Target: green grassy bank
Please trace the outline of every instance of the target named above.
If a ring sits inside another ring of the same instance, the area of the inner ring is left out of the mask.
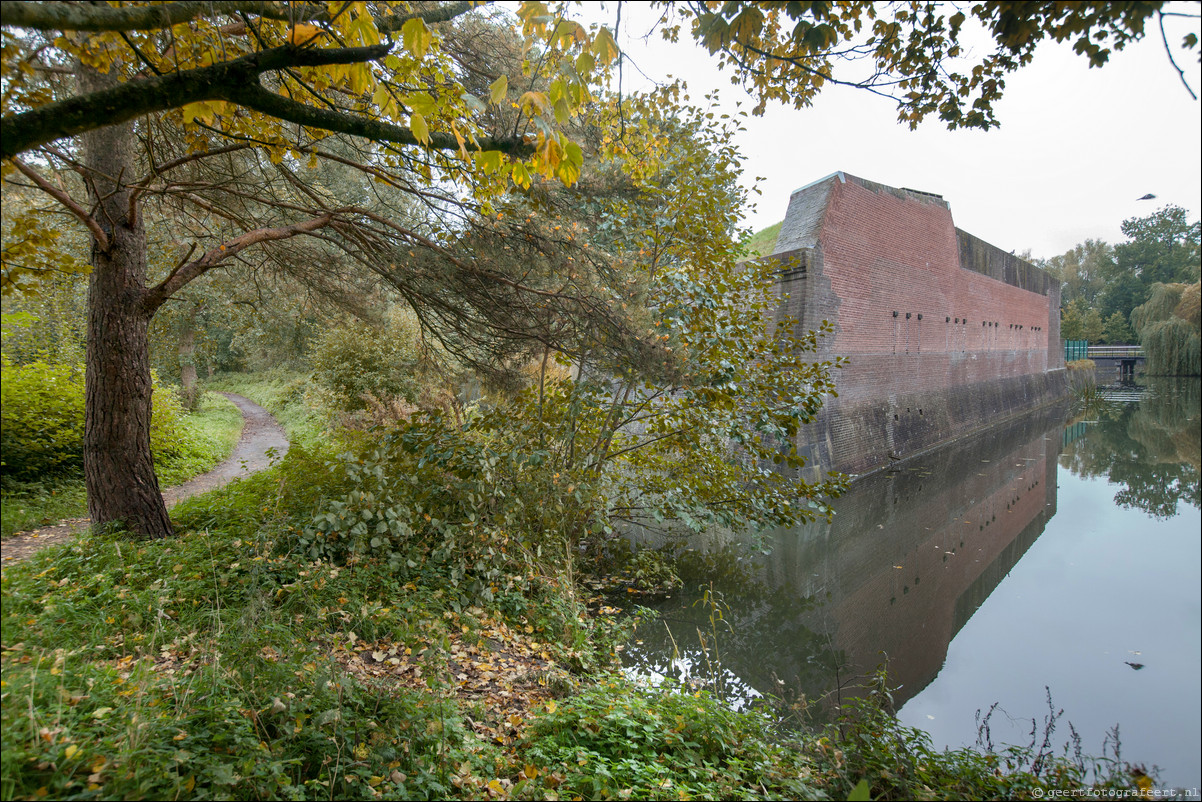
[[[757,710],[731,711],[702,691],[636,686],[617,671],[620,646],[637,622],[587,598],[569,552],[483,516],[453,518],[465,487],[440,480],[425,450],[389,466],[414,481],[389,486],[370,456],[338,457],[328,448],[300,443],[275,467],[173,508],[179,536],[152,543],[91,534],[8,569],[2,583],[3,754],[0,758],[0,799],[886,799],[1041,798],[1051,789],[1087,787],[1138,789],[1151,780],[1118,760],[1094,761],[1045,746],[997,753],[935,751],[924,734],[900,726],[885,711],[886,687],[837,725],[810,730],[785,728],[770,703]],[[341,446],[367,451],[385,438],[347,436]]]

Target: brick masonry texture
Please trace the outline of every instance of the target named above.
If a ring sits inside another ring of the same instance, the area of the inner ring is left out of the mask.
[[[834,324],[834,333],[823,339],[817,359],[847,358],[847,365],[836,374],[837,397],[830,397],[818,419],[800,436],[799,445],[811,462],[806,472],[814,476],[831,469],[860,475],[888,464],[890,453],[905,457],[1065,395],[1066,387],[1059,333],[1059,285],[1041,270],[955,227],[948,204],[937,196],[912,190],[896,189],[839,172],[793,193],[773,258],[782,265],[780,319],[795,318],[803,329],[814,329],[825,319]]]

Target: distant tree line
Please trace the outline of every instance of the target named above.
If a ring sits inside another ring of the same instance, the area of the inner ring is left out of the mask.
[[[1202,375],[1202,340],[1199,335],[1199,302],[1202,273],[1200,221],[1189,222],[1186,210],[1171,204],[1146,217],[1124,220],[1122,230],[1129,240],[1114,247],[1100,240],[1087,240],[1059,256],[1038,262],[1062,283],[1061,335],[1064,339],[1106,344],[1142,343],[1148,356],[1148,372],[1157,375]]]

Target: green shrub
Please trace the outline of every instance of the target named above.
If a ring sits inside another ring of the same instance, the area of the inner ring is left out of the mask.
[[[0,433],[0,459],[5,477],[26,480],[55,475],[82,476],[85,405],[84,371],[82,366],[38,361],[16,366],[6,355],[3,359],[0,394],[2,405],[2,429]],[[170,464],[204,450],[186,421],[187,413],[175,388],[156,383],[152,397],[151,448],[159,465]]]
[[[186,449],[185,441],[191,434],[183,422],[188,414],[175,387],[164,387],[156,384],[152,397],[151,448],[157,459],[176,457]]]
[[[670,690],[642,690],[622,682],[593,687],[557,706],[549,706],[548,714],[533,721],[520,748],[529,778],[514,788],[513,798],[539,799],[552,789],[562,798],[609,799],[698,798],[703,799],[750,798],[821,799],[821,791],[807,781],[807,761],[793,750],[773,743],[773,724],[760,711],[730,711],[706,693],[689,694]]]
[[[0,464],[5,475],[24,480],[48,474],[79,474],[82,470],[84,418],[84,377],[82,367],[38,361],[15,366],[6,354],[3,358],[0,380],[0,405],[2,409],[2,424],[0,428]]]
[[[415,375],[419,363],[417,322],[410,317],[395,312],[381,328],[366,325],[328,328],[317,340],[311,359],[314,381],[332,397],[333,406],[344,411],[365,410],[370,395],[380,398],[401,397],[411,402],[415,399],[419,388]]]
[[[507,578],[521,571],[522,545],[509,542],[510,504],[492,495],[496,455],[462,437],[460,432],[431,424],[426,428],[415,427],[386,437],[382,448],[369,449],[359,454],[345,454],[326,465],[332,479],[314,517],[301,529],[294,545],[311,559],[327,559],[337,564],[352,564],[363,558],[379,558],[402,576],[436,575],[453,590],[463,604],[478,597],[491,602],[495,591],[511,589]]]

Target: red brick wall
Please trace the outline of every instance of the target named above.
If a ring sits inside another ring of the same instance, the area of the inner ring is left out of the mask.
[[[880,193],[851,181],[835,185],[820,234],[822,270],[837,301],[836,334],[828,345],[831,352],[851,357],[854,368],[856,355],[900,356],[903,369],[890,373],[891,392],[903,392],[1047,370],[1049,306],[1046,297],[960,267],[958,238],[950,211],[941,204]],[[918,355],[940,357],[919,361]]]
[[[784,276],[781,292],[790,294],[782,309],[810,329],[829,319],[835,333],[823,340],[818,358],[847,357],[848,365],[837,373],[838,398],[831,398],[817,426],[802,436],[817,468],[861,472],[886,464],[890,451],[905,456],[1046,400],[1045,395],[1059,393],[1063,381],[1049,381],[1047,372],[1062,367],[1059,337],[1059,287],[1042,271],[955,228],[949,207],[937,196],[886,187],[840,173],[795,193],[781,234],[780,247],[801,246],[806,270]]]

